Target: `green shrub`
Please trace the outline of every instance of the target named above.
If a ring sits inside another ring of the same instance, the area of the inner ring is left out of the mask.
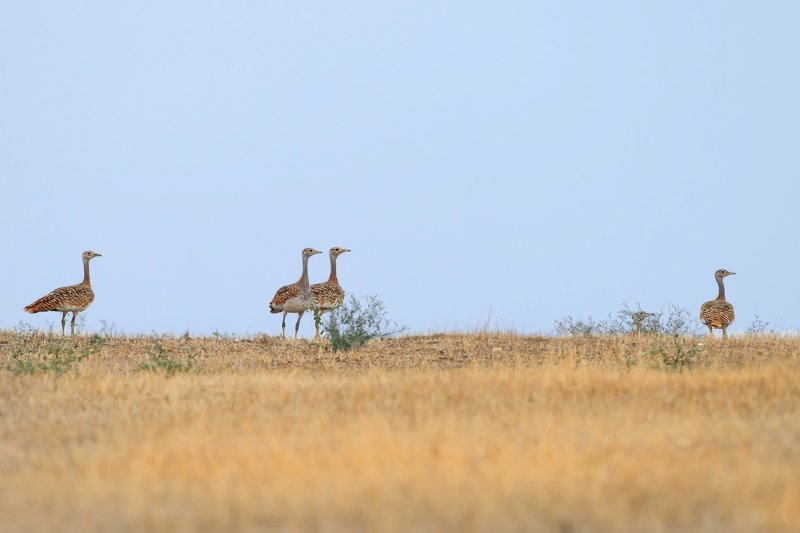
[[[608,329],[606,321],[595,322],[590,316],[587,320],[580,319],[576,320],[571,316],[567,316],[562,319],[555,321],[555,331],[556,335],[565,336],[591,336],[597,334],[604,334]]]
[[[674,372],[681,372],[685,369],[689,369],[695,363],[697,356],[702,350],[699,346],[692,346],[687,349],[679,337],[676,335],[672,337],[673,343],[672,347],[661,342],[650,348],[650,354],[656,356],[666,370]]]
[[[54,374],[60,376],[70,371],[75,363],[99,352],[106,340],[98,335],[91,335],[85,343],[82,338],[68,338],[40,334],[28,325],[21,325],[18,329],[18,333],[11,345],[10,359],[6,366],[7,370],[16,375]]]
[[[148,357],[148,361],[144,361],[139,364],[139,369],[145,371],[160,371],[164,373],[168,376],[191,371],[194,365],[195,356],[190,350],[184,358],[172,354],[164,345],[161,339],[154,337],[152,343],[145,352]]]
[[[329,314],[323,326],[324,331],[330,340],[334,351],[356,350],[371,339],[387,337],[401,332],[406,329],[389,320],[385,308],[384,303],[375,296],[365,296],[359,299],[351,295],[349,299]]]
[[[688,310],[669,303],[667,314],[660,310],[656,312],[648,313],[643,311],[638,303],[636,308],[630,308],[627,303],[623,303],[623,308],[615,315],[609,314],[607,319],[596,321],[590,317],[586,320],[576,320],[569,316],[554,322],[555,335],[565,336],[620,335],[632,333],[671,335],[689,335],[695,333],[695,325]]]

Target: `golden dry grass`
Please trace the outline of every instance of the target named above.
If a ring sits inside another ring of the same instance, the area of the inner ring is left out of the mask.
[[[195,356],[193,371],[172,376],[138,370],[153,347],[153,339],[112,339],[64,376],[0,374],[0,528],[12,531],[76,531],[337,530],[793,531],[800,522],[800,340],[759,337],[717,341],[680,340],[682,350],[698,348],[689,367],[673,364],[678,350],[671,339],[551,338],[479,334],[418,337],[374,342],[357,353],[335,354],[305,342],[282,342],[270,339],[164,339],[164,347],[177,357]],[[23,341],[17,334],[0,334],[0,364],[7,367]],[[72,343],[81,349],[88,341],[40,339],[40,343]]]

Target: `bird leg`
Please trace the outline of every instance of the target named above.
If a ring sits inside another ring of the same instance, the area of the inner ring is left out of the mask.
[[[706,326],[708,327],[710,337],[711,336],[713,336],[713,329],[711,325]]]
[[[315,342],[319,342],[321,341],[320,336],[320,331],[321,313],[315,311],[314,315],[315,325],[316,329]]]
[[[287,311],[284,311],[283,313],[282,324],[282,329],[281,338],[284,338],[285,340],[285,329],[286,325],[285,321],[287,313]]]
[[[297,339],[299,329],[299,325],[302,317],[304,313],[304,311],[300,311],[299,313],[298,311],[298,317],[295,328],[295,337],[293,338]]]
[[[727,331],[727,326],[723,326],[722,329],[721,327],[723,335],[723,339],[727,339],[728,338]]]
[[[68,313],[69,312],[63,312],[62,317],[61,323],[62,327],[62,336],[65,336],[65,329],[66,317]]]
[[[71,329],[71,336],[74,336],[74,332],[76,316],[77,316],[78,312],[74,311],[72,312]]]

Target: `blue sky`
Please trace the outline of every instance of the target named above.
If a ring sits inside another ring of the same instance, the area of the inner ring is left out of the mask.
[[[0,25],[0,162],[5,288],[0,295],[0,328],[59,321],[58,314],[26,315],[21,308],[55,287],[81,281],[80,252],[90,248],[104,255],[91,263],[96,300],[85,314],[89,330],[106,321],[127,332],[280,332],[280,317],[268,313],[267,304],[278,287],[299,278],[301,248],[349,247],[339,264],[340,281],[349,293],[379,295],[393,318],[416,331],[471,329],[486,322],[523,331],[547,331],[563,315],[602,317],[628,303],[656,310],[674,302],[696,314],[701,303],[717,295],[713,272],[721,266],[738,273],[727,280],[727,295],[738,313],[732,332],[745,330],[756,313],[781,330],[800,328],[797,287],[799,170],[800,76],[797,67],[799,4],[792,2],[343,2],[19,2],[5,6]],[[310,259],[311,282],[328,278],[327,256]],[[313,334],[313,321],[306,318],[300,334]]]

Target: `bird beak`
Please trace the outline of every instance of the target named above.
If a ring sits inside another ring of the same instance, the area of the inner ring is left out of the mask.
[[[344,249],[343,252],[351,252],[351,250],[349,249]]]
[[[103,255],[102,254],[96,253],[94,255],[95,257],[99,257]]]
[[[734,275],[737,273],[733,272],[730,272],[729,275]]]

